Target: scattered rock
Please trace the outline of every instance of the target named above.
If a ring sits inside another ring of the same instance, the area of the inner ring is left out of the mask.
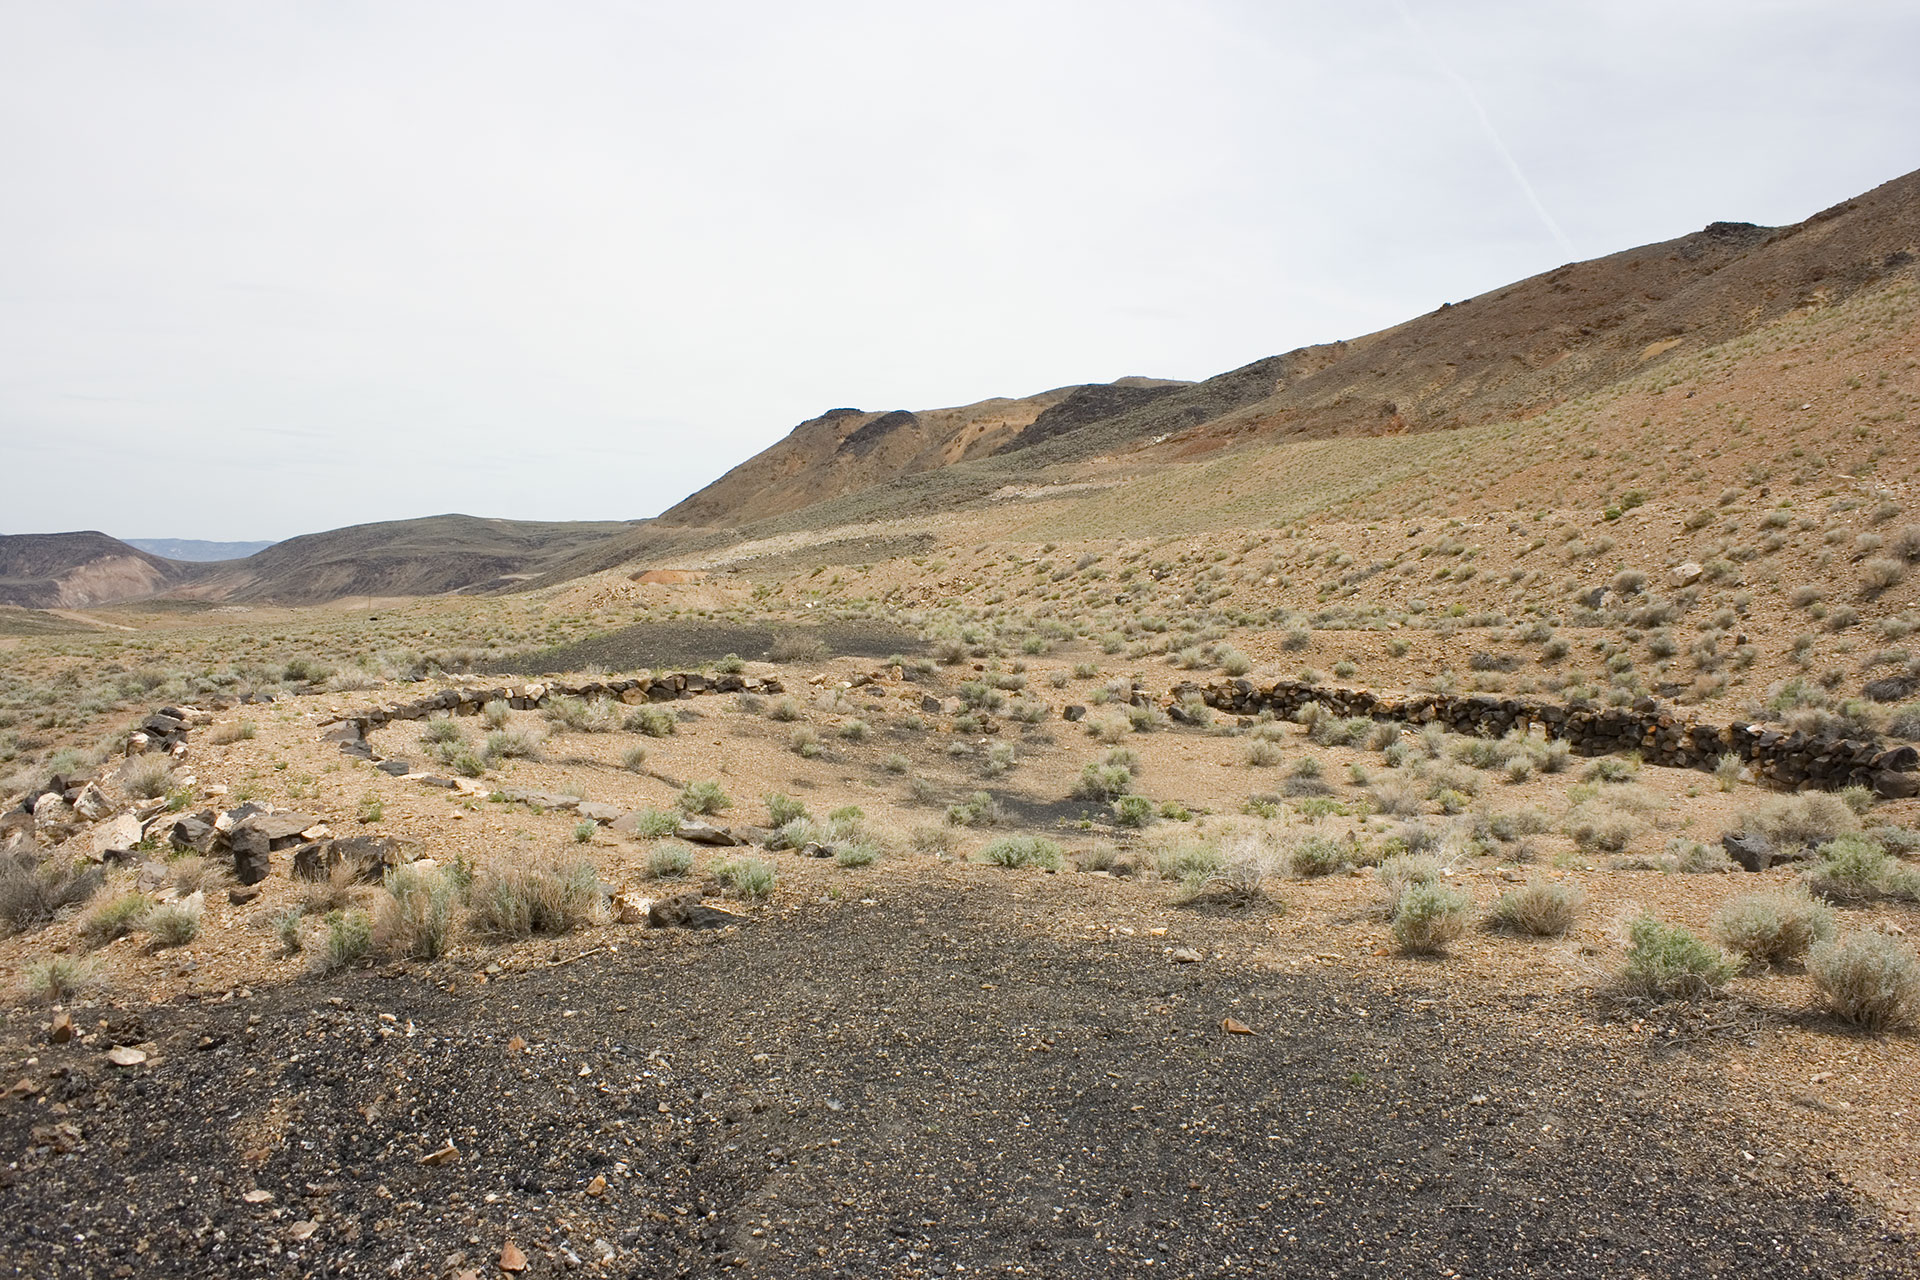
[[[249,887],[236,887],[228,890],[227,897],[231,905],[239,906],[251,902],[261,896],[261,889]]]
[[[1703,576],[1704,570],[1701,564],[1691,561],[1687,561],[1675,567],[1669,574],[1673,587],[1682,588],[1693,585]]]
[[[1253,1034],[1253,1030],[1250,1026],[1231,1017],[1224,1017],[1221,1024],[1223,1032],[1231,1034],[1248,1035]]]
[[[250,1204],[264,1204],[273,1202],[275,1198],[274,1193],[268,1190],[256,1188],[246,1191],[241,1197],[244,1202]]]
[[[78,815],[88,821],[96,822],[110,815],[114,810],[115,806],[109,797],[94,783],[88,781],[73,802],[73,808]]]
[[[420,1157],[418,1163],[425,1166],[436,1167],[445,1165],[457,1159],[460,1153],[450,1137],[443,1146]]]
[[[711,929],[741,922],[744,918],[727,911],[707,906],[702,902],[698,893],[688,893],[654,902],[647,913],[650,927],[661,928]]]
[[[613,917],[618,924],[633,925],[647,923],[653,900],[631,891],[615,894],[612,898],[610,904]]]
[[[1763,836],[1738,833],[1728,833],[1722,836],[1721,843],[1730,858],[1749,872],[1763,872],[1772,864],[1775,856],[1771,843]]]
[[[686,819],[681,822],[675,833],[676,838],[694,844],[723,847],[734,847],[745,843],[726,828],[695,819]]]
[[[410,763],[402,759],[392,758],[380,762],[375,766],[379,771],[390,776],[399,777],[407,776],[412,771]]]
[[[64,1010],[53,1013],[47,1037],[48,1044],[58,1045],[67,1043],[74,1037],[75,1031],[71,1012]]]
[[[1201,953],[1197,950],[1189,947],[1181,947],[1171,951],[1171,958],[1177,963],[1184,964],[1200,962],[1203,958]]]
[[[1066,707],[1063,712],[1063,719],[1069,722],[1077,722],[1083,719],[1087,713],[1087,709],[1084,705],[1073,704]]]
[[[142,825],[137,817],[130,812],[120,814],[96,826],[87,838],[87,855],[97,861],[119,861],[131,858],[133,850],[143,839]]]
[[[147,1062],[148,1054],[141,1050],[130,1046],[116,1045],[107,1051],[106,1056],[109,1062],[118,1067],[130,1067]]]
[[[595,801],[580,801],[575,810],[582,817],[603,824],[610,824],[624,816],[626,812],[617,806]]]
[[[522,1250],[511,1240],[507,1240],[502,1247],[499,1258],[499,1266],[504,1272],[515,1273],[523,1272],[527,1269],[528,1261]]]

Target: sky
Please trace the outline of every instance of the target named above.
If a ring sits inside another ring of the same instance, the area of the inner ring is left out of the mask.
[[[1290,348],[1365,333],[1563,263],[1684,234],[1717,219],[1786,224],[1920,166],[1920,5],[1820,0],[1283,3],[1277,0],[662,4],[587,0],[0,1],[0,384],[1,534],[96,528],[124,537],[260,539],[447,511],[525,519],[630,519],[654,515],[828,407],[930,408],[1132,374],[1199,379]]]

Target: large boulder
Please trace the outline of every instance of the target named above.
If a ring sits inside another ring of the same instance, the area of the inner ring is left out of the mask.
[[[1730,858],[1749,872],[1763,872],[1771,866],[1776,856],[1771,843],[1762,835],[1731,832],[1722,836],[1721,843]]]

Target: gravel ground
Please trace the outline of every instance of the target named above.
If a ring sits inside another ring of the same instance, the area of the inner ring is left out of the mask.
[[[1048,924],[1069,896],[1064,880],[1014,875],[890,885],[882,902],[820,901],[716,935],[647,934],[586,955],[570,940],[518,952],[490,980],[445,966],[371,973],[82,1019],[83,1039],[64,1046],[0,1044],[13,1089],[0,1103],[6,1211],[0,1218],[0,1274],[29,1277],[498,1275],[508,1240],[536,1276],[580,1266],[622,1276],[760,1275],[1311,1276],[1917,1276],[1914,1246],[1856,1208],[1838,1187],[1747,1151],[1758,1146],[1671,1063],[1601,1052],[1449,999],[1442,968],[1423,997],[1329,974],[1289,974],[1168,956],[1174,939],[1118,935],[1078,938]],[[104,1056],[110,1043],[143,1045],[148,1062],[116,1068]]]

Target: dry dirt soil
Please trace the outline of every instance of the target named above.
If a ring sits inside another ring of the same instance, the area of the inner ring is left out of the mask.
[[[0,1110],[8,1212],[0,1229],[0,1267],[16,1276],[497,1274],[508,1241],[539,1275],[585,1266],[620,1275],[1035,1275],[1901,1276],[1918,1274],[1912,1243],[1748,1125],[1707,1057],[1645,1051],[1576,1011],[1458,993],[1443,966],[1417,966],[1392,986],[1334,971],[1288,972],[1232,954],[1246,923],[1180,916],[1160,935],[1085,929],[1086,896],[1070,878],[953,869],[862,886],[866,897],[808,901],[715,935],[632,935],[583,948],[572,941],[523,953],[495,973],[388,971],[112,1013],[100,1040],[146,1041],[153,1056],[133,1069],[106,1065],[97,1047],[6,1051],[22,1082]],[[1179,965],[1172,946],[1227,950]]]

